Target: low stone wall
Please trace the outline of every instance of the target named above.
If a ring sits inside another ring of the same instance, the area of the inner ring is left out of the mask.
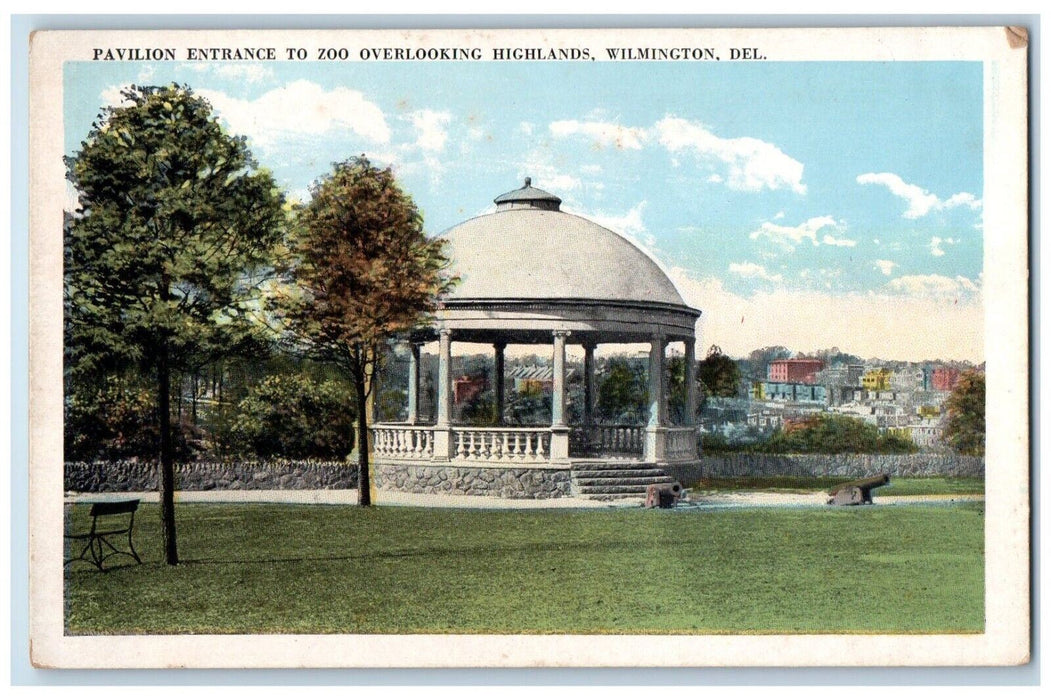
[[[307,460],[261,460],[257,461],[183,463],[175,465],[176,490],[204,491],[209,490],[262,490],[279,489],[298,490],[321,489],[352,489],[357,487],[357,465],[343,462]],[[159,470],[156,462],[132,461],[112,461],[108,462],[65,462],[65,491],[70,492],[116,492],[157,490],[159,486]]]
[[[415,493],[453,495],[470,495],[512,498],[532,499],[566,497],[570,496],[571,477],[569,469],[546,469],[505,467],[487,468],[436,466],[413,464],[382,463],[373,465],[371,472],[377,486],[382,489]]]
[[[784,476],[830,476],[850,478],[886,473],[893,477],[917,477],[940,476],[963,477],[984,477],[985,466],[984,458],[941,454],[920,453],[903,455],[864,455],[852,454],[830,455],[810,454],[788,455],[738,454],[702,456],[698,461],[681,467],[665,468],[667,472],[684,483],[692,483],[707,477]]]

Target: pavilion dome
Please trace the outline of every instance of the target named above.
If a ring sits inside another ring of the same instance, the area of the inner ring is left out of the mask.
[[[521,300],[578,299],[609,301],[653,302],[684,306],[684,301],[673,283],[655,261],[625,237],[587,219],[561,211],[559,198],[533,186],[527,177],[524,187],[496,197],[497,212],[470,219],[440,234],[447,242],[446,253],[452,261],[451,271],[461,279],[449,297],[450,301],[481,299]]]

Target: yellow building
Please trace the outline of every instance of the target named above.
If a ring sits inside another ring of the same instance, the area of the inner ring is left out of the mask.
[[[893,372],[885,368],[881,368],[867,371],[862,377],[862,388],[872,391],[885,391],[890,390],[890,382]]]
[[[922,418],[937,418],[941,415],[941,411],[940,407],[931,405],[923,405],[918,408],[917,413]]]

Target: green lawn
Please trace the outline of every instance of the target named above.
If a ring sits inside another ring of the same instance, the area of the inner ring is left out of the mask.
[[[845,477],[801,477],[780,476],[776,477],[721,477],[705,479],[688,486],[694,492],[763,491],[788,492],[803,492],[826,491],[832,487],[853,480]],[[918,477],[906,478],[892,477],[890,483],[875,490],[873,496],[936,495],[984,495],[984,479],[973,477]]]
[[[200,633],[552,633],[981,632],[983,628],[983,504],[900,506],[848,508],[763,508],[715,511],[622,509],[512,511],[333,506],[178,504],[179,549],[184,562],[175,568],[162,565],[158,508],[144,504],[136,521],[136,545],[146,564],[125,566],[120,559],[109,560],[118,567],[104,574],[79,561],[66,568],[66,628],[69,634]],[[72,527],[86,528],[87,505],[72,507]]]

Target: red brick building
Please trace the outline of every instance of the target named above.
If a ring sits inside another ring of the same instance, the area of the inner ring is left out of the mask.
[[[951,391],[955,388],[960,376],[960,370],[949,367],[938,367],[933,369],[931,376],[932,389],[935,391]]]
[[[790,383],[813,383],[815,379],[814,375],[824,368],[824,362],[818,359],[804,358],[786,359],[771,361],[768,365],[768,379],[772,381]]]
[[[488,388],[487,378],[483,376],[479,377],[461,376],[453,381],[453,398],[454,404],[458,405],[471,400],[480,394]]]

